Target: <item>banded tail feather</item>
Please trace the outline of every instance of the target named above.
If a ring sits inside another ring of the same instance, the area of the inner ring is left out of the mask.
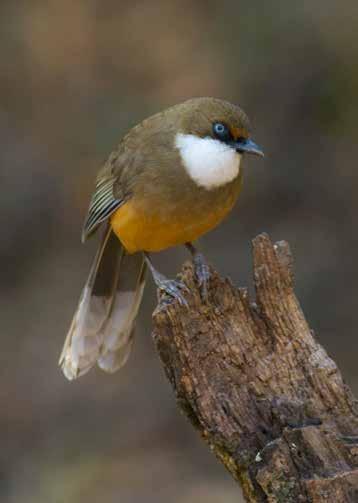
[[[71,380],[76,378],[86,373],[96,364],[106,372],[114,372],[123,366],[128,358],[132,344],[134,327],[144,289],[146,267],[142,254],[128,255],[108,225],[103,237],[91,268],[89,276],[82,293],[65,342],[59,363],[66,377]]]

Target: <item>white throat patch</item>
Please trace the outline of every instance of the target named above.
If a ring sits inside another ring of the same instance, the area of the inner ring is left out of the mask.
[[[241,155],[232,148],[217,140],[210,138],[200,138],[194,135],[178,133],[175,138],[175,146],[179,149],[183,164],[188,174],[198,185],[207,189],[211,189],[219,187],[232,181],[238,176],[240,168]]]

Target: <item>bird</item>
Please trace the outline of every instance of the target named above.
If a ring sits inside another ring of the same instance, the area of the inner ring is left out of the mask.
[[[101,225],[105,228],[63,347],[59,363],[65,376],[71,380],[83,375],[97,364],[104,371],[113,373],[124,365],[128,358],[132,346],[135,322],[143,294],[147,269],[149,269],[158,289],[185,305],[186,286],[179,280],[167,278],[154,267],[150,254],[175,246],[185,245],[193,257],[194,268],[202,296],[206,298],[210,269],[204,256],[192,243],[219,224],[234,206],[242,187],[244,157],[248,154],[263,156],[263,150],[252,140],[249,119],[240,107],[222,99],[207,97],[197,97],[173,106],[144,120],[125,135],[100,169],[83,228],[82,241],[86,241]]]

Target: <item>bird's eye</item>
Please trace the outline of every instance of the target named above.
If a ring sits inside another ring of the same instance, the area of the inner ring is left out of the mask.
[[[226,142],[231,140],[232,139],[231,134],[229,129],[225,124],[218,122],[217,122],[213,124],[213,132],[215,137],[220,140]]]

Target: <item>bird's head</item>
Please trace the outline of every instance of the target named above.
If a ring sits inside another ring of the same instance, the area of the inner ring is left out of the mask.
[[[249,122],[245,113],[237,106],[222,100],[211,98],[194,98],[174,107],[173,112],[176,117],[175,147],[179,150],[182,162],[187,172],[197,184],[208,189],[216,188],[230,182],[239,174],[242,157],[247,154],[263,156],[263,150],[251,139]]]

